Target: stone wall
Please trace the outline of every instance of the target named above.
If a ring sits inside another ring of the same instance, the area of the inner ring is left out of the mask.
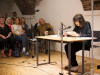
[[[35,2],[34,1],[36,0],[14,0],[20,10],[23,16],[24,15],[33,15],[35,12],[34,13],[35,9]]]
[[[81,0],[84,10],[87,11],[91,10],[91,0]],[[94,0],[93,3],[94,10],[100,10],[100,0]]]

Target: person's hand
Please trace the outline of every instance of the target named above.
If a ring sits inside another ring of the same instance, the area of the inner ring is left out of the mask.
[[[9,38],[11,36],[9,35],[6,37]]]
[[[18,35],[21,36],[23,33],[24,35],[24,32],[20,32],[22,33]]]
[[[44,35],[45,33],[47,31],[44,31]]]
[[[5,39],[6,39],[6,37],[2,35],[2,38]]]
[[[78,37],[80,35],[75,32],[71,32],[70,35],[73,36],[77,36]]]
[[[39,22],[40,21],[36,22],[39,23]]]
[[[68,36],[68,35],[65,31],[63,34],[64,36]]]
[[[23,32],[21,32],[21,35],[25,33]]]

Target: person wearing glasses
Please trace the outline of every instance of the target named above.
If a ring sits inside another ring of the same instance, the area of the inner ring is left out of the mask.
[[[0,45],[1,55],[4,59],[6,56],[4,52],[4,46],[8,43],[10,46],[9,52],[8,56],[11,57],[13,47],[14,47],[15,42],[14,37],[10,34],[12,34],[11,30],[8,25],[5,24],[4,21],[5,23],[5,18],[4,17],[0,17]]]

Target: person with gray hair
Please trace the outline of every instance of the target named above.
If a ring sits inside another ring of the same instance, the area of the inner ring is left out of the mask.
[[[42,18],[40,18],[38,22],[35,24],[34,29],[39,31],[39,36],[44,36],[46,31],[48,32],[48,35],[53,35],[53,29],[51,25],[49,24],[51,23],[46,23],[44,19]],[[46,43],[48,42],[46,40],[42,40],[40,41],[43,46],[45,50],[45,54],[48,54],[48,50],[46,45],[48,45]],[[37,26],[39,22],[39,24],[41,25]]]

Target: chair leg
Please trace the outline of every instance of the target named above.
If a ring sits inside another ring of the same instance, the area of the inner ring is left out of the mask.
[[[86,57],[85,63],[86,61],[87,63],[87,53],[85,51]]]
[[[86,54],[86,63],[87,61],[87,52]]]
[[[90,64],[91,66],[90,59],[90,50],[89,53],[89,66],[91,69]]]
[[[87,62],[87,53],[85,51],[86,56],[86,60],[85,58],[84,62]]]
[[[89,68],[91,68],[90,57],[90,50],[89,53]],[[86,58],[85,62],[87,62],[87,52],[86,54]]]

